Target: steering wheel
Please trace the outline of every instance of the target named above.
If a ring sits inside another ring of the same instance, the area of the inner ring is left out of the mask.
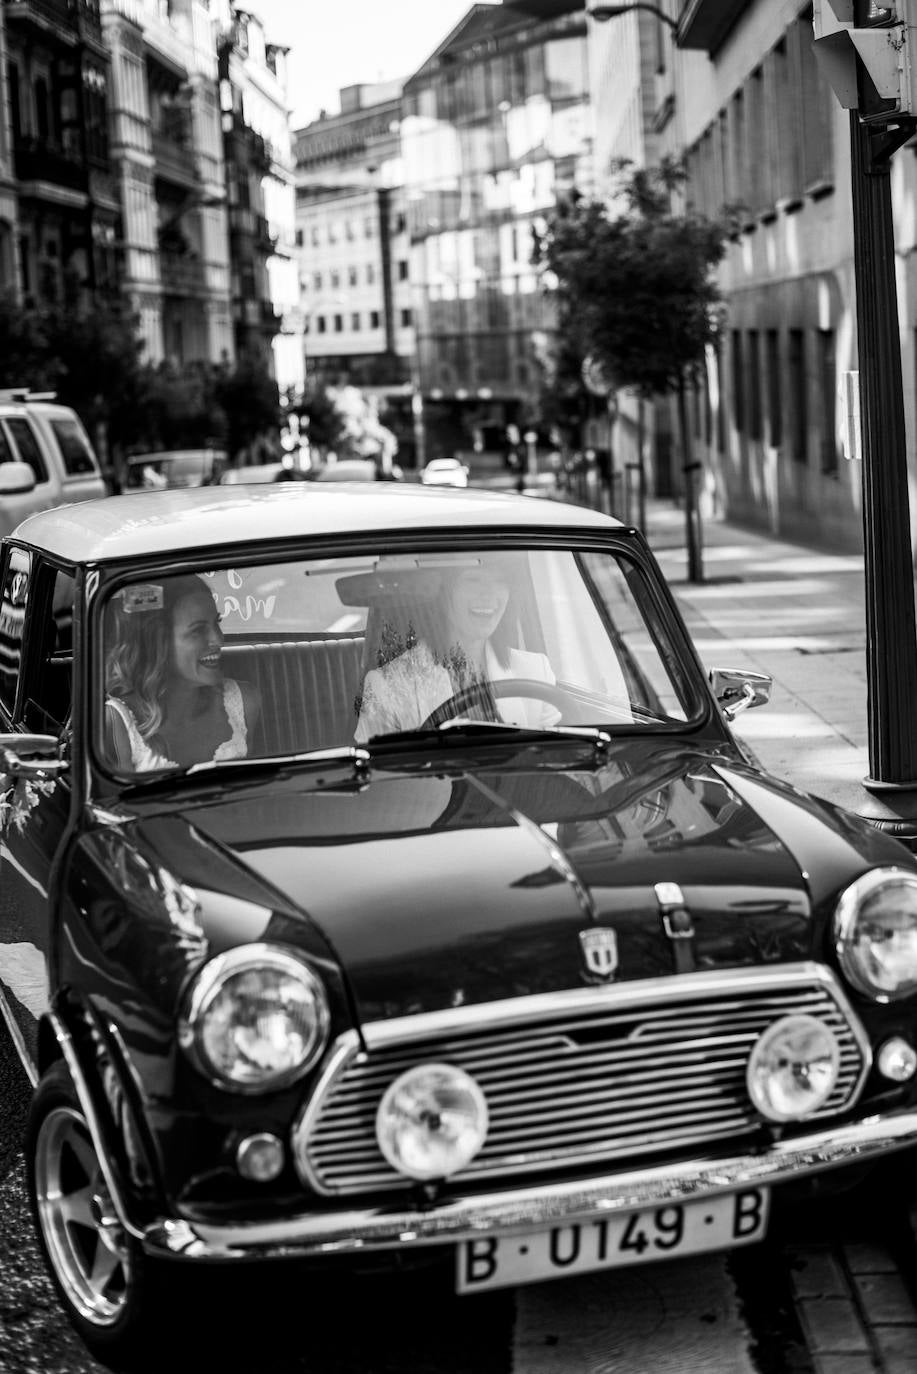
[[[475,705],[492,706],[492,698],[522,697],[543,700],[560,710],[571,701],[569,693],[552,683],[535,679],[502,679],[486,683],[474,682],[461,689],[431,712],[419,728],[439,728],[445,721],[459,717],[470,707]]]

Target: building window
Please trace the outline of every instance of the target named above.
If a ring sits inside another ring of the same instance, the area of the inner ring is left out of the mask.
[[[748,337],[748,436],[754,440],[760,440],[762,436],[761,376],[760,361],[759,331],[750,329]]]
[[[358,332],[361,328],[361,316],[359,312],[354,312],[351,316],[351,329]]]
[[[366,239],[372,239],[375,235],[375,219],[371,216],[366,216],[364,223],[364,231]]]
[[[325,316],[321,315],[317,319],[317,331],[320,335],[326,333],[327,329],[327,322]]]
[[[318,226],[312,226],[310,231],[311,243],[314,246],[318,246],[320,241]]]
[[[380,326],[380,312],[377,310],[372,310],[369,317],[370,321],[370,329],[378,329]]]
[[[295,244],[298,248],[304,246],[304,235],[302,229],[297,229],[295,232]]]
[[[778,448],[782,442],[782,405],[780,365],[779,335],[777,330],[768,330],[767,335],[767,373],[769,441],[774,448]]]
[[[333,321],[334,332],[338,333],[343,332],[343,316],[339,314],[334,314]]]
[[[822,443],[822,470],[825,474],[836,475],[838,468],[838,454],[836,428],[836,366],[835,335],[833,330],[818,330],[819,364],[819,382],[821,395]]]
[[[805,344],[804,332],[798,328],[789,331],[788,348],[788,367],[791,391],[792,455],[794,460],[804,464],[807,460],[808,413]]]
[[[338,288],[340,285],[340,274],[338,270],[332,270],[330,274],[330,284],[332,288]]]
[[[375,269],[374,264],[370,263],[366,265],[366,271],[365,276],[366,280],[366,284],[371,285],[375,283]]]
[[[332,220],[327,227],[327,234],[328,242],[332,244],[338,242],[338,231],[337,226]]]
[[[358,283],[358,271],[356,267],[351,266],[348,270],[348,284],[355,287]]]
[[[732,330],[732,373],[733,395],[733,417],[735,428],[738,433],[743,433],[745,428],[745,391],[743,369],[743,361],[742,338],[739,330]]]
[[[349,220],[344,221],[344,228],[345,238],[349,241],[353,241],[354,237],[355,237],[353,223]]]
[[[323,283],[323,275],[320,271],[313,272],[313,284],[315,289],[318,290],[322,289]]]
[[[410,308],[406,308],[400,310],[400,323],[402,327],[410,327],[412,324],[412,312]]]
[[[409,267],[407,260],[398,260],[398,281],[404,281],[408,279]]]

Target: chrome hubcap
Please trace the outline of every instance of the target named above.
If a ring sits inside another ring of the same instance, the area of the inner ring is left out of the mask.
[[[86,1319],[99,1326],[112,1326],[126,1304],[131,1277],[131,1260],[127,1242],[104,1181],[85,1121],[76,1109],[64,1107],[50,1112],[41,1125],[36,1146],[35,1177],[38,1212],[44,1237],[57,1276],[71,1303]]]

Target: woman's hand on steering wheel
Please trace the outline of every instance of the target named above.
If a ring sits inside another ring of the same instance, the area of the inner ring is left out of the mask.
[[[419,729],[438,728],[446,721],[460,717],[472,706],[477,705],[492,708],[494,698],[520,697],[545,701],[560,710],[569,702],[569,694],[552,683],[536,679],[526,679],[518,678],[484,682],[474,682],[461,689],[433,710],[422,723]]]

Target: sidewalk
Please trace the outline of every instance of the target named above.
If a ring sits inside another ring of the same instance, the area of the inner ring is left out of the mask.
[[[718,520],[704,521],[703,584],[688,583],[684,513],[666,501],[648,502],[646,534],[682,610],[705,667],[745,667],[770,674],[775,682],[769,704],[740,714],[734,725],[735,733],[748,741],[766,770],[804,789],[858,812],[870,798],[861,783],[869,771],[868,748],[864,561],[861,554],[833,554],[786,542]]]

